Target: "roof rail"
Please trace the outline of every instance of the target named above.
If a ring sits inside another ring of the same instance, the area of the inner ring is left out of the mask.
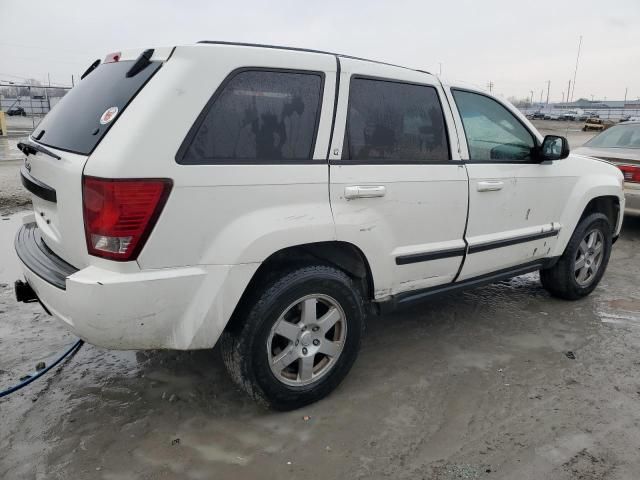
[[[370,62],[378,64],[396,67],[419,72],[430,74],[428,71],[410,68],[408,67],[380,61],[359,57],[332,52],[298,47],[283,46],[263,44],[247,43],[239,42],[219,41],[204,40],[196,42],[199,44],[209,44],[220,45],[241,46],[285,50],[332,55],[338,57],[350,59]]]

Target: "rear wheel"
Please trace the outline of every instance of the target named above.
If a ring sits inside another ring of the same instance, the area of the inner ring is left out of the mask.
[[[576,228],[562,256],[554,266],[548,269],[541,270],[540,275],[542,284],[552,295],[569,300],[573,300],[584,297],[594,290],[603,276],[610,257],[612,242],[612,231],[610,223],[606,215],[599,213],[594,213],[583,219]]]
[[[335,389],[350,369],[357,355],[364,326],[363,299],[359,289],[345,273],[332,267],[317,265],[296,269],[265,285],[253,299],[249,299],[240,308],[239,327],[222,335],[221,346],[224,361],[234,381],[251,396],[277,410],[291,410],[319,400]]]

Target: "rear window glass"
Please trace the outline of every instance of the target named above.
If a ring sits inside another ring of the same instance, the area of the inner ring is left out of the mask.
[[[401,163],[407,161],[432,162],[449,160],[449,151],[444,118],[437,91],[434,87],[400,83],[382,80],[356,78],[351,80],[346,139],[346,144],[343,150],[343,159]]]
[[[182,158],[178,154],[178,161],[183,164],[203,164],[228,162],[239,163],[257,163],[273,161],[285,161],[308,160],[312,158],[314,142],[320,108],[323,76],[313,72],[306,73],[250,70],[238,73],[229,80],[199,120],[185,142],[186,150]]]
[[[66,94],[37,127],[32,136],[39,142],[45,145],[80,154],[90,154],[119,116],[130,101],[155,72],[160,68],[161,62],[153,62],[134,76],[127,78],[126,74],[135,61],[123,61],[100,65]]]
[[[615,126],[599,134],[585,144],[585,146],[603,148],[640,148],[640,123],[636,124],[622,125]]]

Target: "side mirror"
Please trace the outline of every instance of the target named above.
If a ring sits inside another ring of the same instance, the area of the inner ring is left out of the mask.
[[[546,135],[540,148],[539,153],[539,159],[542,161],[552,161],[567,158],[570,152],[568,141],[565,137],[552,135]]]

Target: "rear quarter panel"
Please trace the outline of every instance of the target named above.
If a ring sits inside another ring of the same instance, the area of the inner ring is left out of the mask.
[[[138,260],[142,269],[204,264],[235,264],[260,262],[279,249],[298,244],[336,239],[328,197],[328,169],[326,158],[333,110],[336,62],[334,56],[302,52],[221,45],[197,45],[176,48],[170,59],[135,99],[91,157],[84,174],[112,178],[161,177],[172,178],[174,186],[163,212]],[[312,161],[306,164],[214,165],[179,165],[175,159],[176,152],[205,105],[221,83],[232,71],[243,67],[262,67],[319,71],[324,73],[322,108]]]

